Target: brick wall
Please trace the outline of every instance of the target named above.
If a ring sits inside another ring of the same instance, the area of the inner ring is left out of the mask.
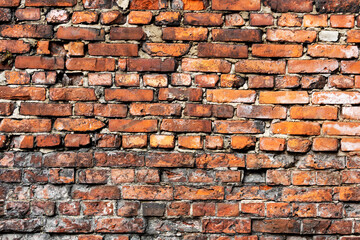
[[[0,0],[0,239],[39,240],[51,239],[60,240],[216,240],[360,240],[360,156],[355,152],[360,150],[360,68],[359,53],[360,33],[359,0],[96,0]]]

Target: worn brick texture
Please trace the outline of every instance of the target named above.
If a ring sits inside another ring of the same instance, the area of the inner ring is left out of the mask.
[[[360,0],[0,0],[0,240],[7,240],[325,240],[360,240],[360,63],[359,56],[360,30]]]

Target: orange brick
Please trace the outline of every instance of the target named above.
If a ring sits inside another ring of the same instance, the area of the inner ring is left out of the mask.
[[[266,137],[262,137],[261,139],[260,137],[260,150],[267,151],[284,151],[285,147],[286,141],[285,139],[277,138]]]

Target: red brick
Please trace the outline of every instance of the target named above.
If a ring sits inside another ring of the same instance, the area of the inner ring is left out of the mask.
[[[222,137],[220,136],[206,136],[205,145],[205,146],[207,149],[211,149],[215,150],[218,149],[222,149],[224,145],[224,142]]]
[[[146,38],[146,34],[145,33],[141,27],[130,28],[128,27],[112,27],[110,30],[110,40],[142,40]]]
[[[235,121],[214,121],[214,130],[212,130],[216,133],[221,133],[226,134],[230,133],[247,134],[254,133],[252,134],[259,133],[264,133],[264,125],[262,122],[256,121],[243,121],[239,120],[237,121],[233,120]]]
[[[284,0],[267,0],[263,3],[267,6],[270,6],[273,11],[278,12],[312,12],[313,8],[313,1],[309,0],[304,0],[306,1],[300,0],[294,0],[290,1]]]
[[[65,145],[67,147],[81,147],[86,146],[90,144],[90,136],[87,134],[67,134],[64,139]]]
[[[229,42],[233,41],[236,42],[261,42],[262,36],[262,32],[261,30],[253,29],[213,29],[212,32],[212,37],[214,41]]]
[[[286,108],[282,107],[267,106],[265,105],[262,106],[258,105],[238,105],[237,110],[237,116],[243,118],[267,119],[285,119],[287,115],[286,112]]]
[[[162,87],[167,87],[168,83],[167,75],[163,74],[146,74],[148,75],[143,75],[143,80],[144,86],[149,86],[157,88]]]
[[[99,29],[92,28],[74,27],[70,27],[60,26],[56,34],[56,38],[66,40],[82,40],[99,41],[104,40],[105,33],[103,29],[99,30]]]
[[[0,0],[0,7],[18,7],[20,4],[20,0]]]
[[[49,96],[51,100],[56,101],[92,101],[97,100],[94,89],[86,88],[52,88],[51,87]]]
[[[352,136],[360,134],[358,128],[357,130],[358,124],[354,122],[325,122],[323,125],[323,133],[327,135],[347,135]]]
[[[75,216],[80,215],[80,203],[78,202],[61,202],[58,207],[58,209],[61,215]]]
[[[122,189],[123,199],[127,199],[146,200],[172,200],[173,198],[173,189],[172,187],[162,186],[156,186],[148,185],[150,186],[143,185],[139,185],[137,186],[123,186]]]
[[[135,59],[128,59],[127,62],[127,67],[128,71],[132,71],[145,72],[149,71],[152,72],[171,72],[175,70],[175,62],[173,58],[163,59],[165,60],[157,59],[153,59],[137,58]]]
[[[292,174],[292,184],[295,185],[314,185],[316,181],[316,172],[310,171],[293,171]]]
[[[45,95],[46,93],[45,88],[35,87],[19,87],[13,88],[5,86],[0,86],[0,99],[21,100],[41,100],[41,101],[45,100]]]
[[[235,87],[236,88],[242,86],[245,82],[245,81],[241,76],[233,74],[222,74],[220,80],[220,87],[227,87],[231,88]]]
[[[276,123],[272,124],[271,128],[273,133],[278,134],[300,135],[319,135],[320,133],[320,126],[318,123],[306,122],[278,122],[280,123]]]
[[[328,25],[328,18],[327,14],[315,15],[310,14],[306,14],[305,16],[304,14],[303,21],[304,27],[327,27]]]
[[[354,15],[331,15],[330,18],[330,26],[334,28],[353,28],[355,24],[355,19]]]
[[[356,92],[314,92],[312,96],[312,103],[315,104],[356,104],[360,103],[360,95]]]
[[[121,137],[117,135],[107,134],[96,134],[95,136],[97,143],[97,145],[96,146],[100,148],[119,148],[121,143]]]
[[[138,25],[145,24],[149,24],[151,21],[153,16],[151,12],[141,11],[131,11],[128,16],[128,23],[131,24],[140,24]]]
[[[231,68],[231,64],[228,62],[224,60],[216,59],[207,59],[207,60],[191,58],[184,58],[182,61],[181,67],[183,71],[196,72],[217,72],[226,73],[230,72]]]
[[[224,199],[224,188],[220,186],[215,186],[204,188],[196,188],[185,186],[175,186],[174,191],[174,199],[181,200],[220,200]]]
[[[174,100],[187,101],[193,101],[197,102],[202,100],[202,97],[203,93],[201,88],[162,88],[160,89],[159,90],[159,100],[162,101],[170,101]]]
[[[233,45],[221,44],[203,43],[199,43],[198,48],[198,56],[201,57],[207,57],[228,58],[247,58],[248,56],[248,47],[244,45]]]
[[[41,15],[40,14],[40,9],[32,8],[33,9],[28,8],[30,9],[17,9],[15,13],[16,18],[21,21],[24,20],[32,20],[37,21],[35,20],[40,20]]]
[[[262,88],[273,88],[274,86],[274,77],[272,76],[248,76],[248,87],[251,88],[255,89]]]
[[[358,139],[350,138],[343,138],[341,141],[341,150],[344,151],[359,151],[360,147],[360,141]],[[335,152],[337,150],[336,148]]]
[[[311,145],[311,141],[307,139],[292,138],[294,139],[289,139],[287,145],[287,151],[289,152],[304,153],[310,151]]]
[[[172,135],[155,135],[155,134],[150,136],[150,147],[157,148],[174,148],[175,146],[175,137]]]
[[[94,44],[89,44],[88,46],[88,50],[90,55],[99,56],[138,56],[138,46],[135,44],[112,44],[100,43],[96,43]]]
[[[147,135],[125,135],[123,136],[122,137],[122,144],[123,148],[142,148],[147,146]]]
[[[313,141],[313,148],[312,146],[313,151],[337,151],[338,149],[338,140],[333,138],[314,138]]]
[[[184,24],[202,26],[219,26],[223,24],[222,14],[212,13],[185,13],[184,16]]]
[[[140,84],[140,78],[139,74],[116,74],[115,77],[115,81],[114,81],[116,86],[118,87],[123,86],[129,86],[127,87],[134,86],[139,86]]]
[[[16,71],[6,71],[5,73],[5,77],[8,84],[14,84],[18,85],[29,84],[30,82],[30,75],[25,71],[20,71],[22,72]]]
[[[267,170],[266,173],[266,183],[269,185],[291,185],[291,171],[285,170]]]
[[[191,28],[171,27],[167,27],[162,29],[162,39],[165,40],[174,40],[193,41],[203,41],[207,39],[208,34],[208,30],[205,28]]]
[[[269,217],[289,217],[291,213],[291,207],[289,203],[273,202],[270,202],[266,204],[266,216]]]
[[[289,73],[330,73],[338,69],[339,67],[339,63],[335,60],[289,60],[288,63],[288,69]]]
[[[224,233],[228,234],[241,233],[250,233],[251,231],[251,220],[249,219],[204,219],[202,220],[203,228],[203,232],[212,233]]]
[[[269,44],[254,44],[252,47],[252,52],[253,56],[262,57],[282,57],[280,58],[287,57],[301,57],[303,53],[303,48],[301,45],[297,45]]]
[[[255,13],[251,13],[250,16],[250,25],[253,26],[270,26],[274,24],[274,19],[272,15],[273,14],[267,14]]]
[[[4,52],[8,51],[12,53],[25,53],[30,51],[30,45],[21,40],[0,40],[0,52]]]
[[[260,10],[261,5],[260,0],[242,0],[238,1],[232,0],[227,0],[223,1],[219,0],[213,0],[212,3],[212,9],[215,10],[221,10],[240,11],[255,11]]]
[[[180,148],[191,149],[202,149],[203,147],[203,140],[202,142],[201,136],[179,136],[178,139],[178,144]]]
[[[109,73],[89,73],[88,76],[89,85],[104,86],[111,86],[112,84],[112,75]]]
[[[109,131],[114,132],[156,132],[158,128],[157,125],[157,120],[137,120],[123,119],[125,120],[119,119],[110,119],[109,122]]]
[[[87,23],[89,24],[97,22],[98,18],[98,14],[96,12],[92,11],[75,11],[72,16],[72,23],[77,24],[83,23]]]
[[[180,25],[181,17],[180,13],[178,12],[160,12],[155,18],[155,25]]]
[[[355,84],[354,78],[342,75],[331,75],[333,76],[329,76],[328,82],[329,82],[330,87],[334,87],[340,89],[353,88]]]
[[[216,86],[219,80],[219,79],[218,75],[213,74],[209,75],[211,74],[207,75],[196,75],[195,78],[195,83],[198,87],[207,88],[212,88]]]
[[[105,100],[109,101],[114,100],[126,102],[139,101],[152,101],[153,99],[153,90],[143,89],[130,89],[132,90],[126,89],[105,89]]]
[[[38,0],[26,0],[25,2],[25,6],[30,7],[71,7],[75,5],[76,5],[76,0]]]
[[[286,65],[285,61],[281,61],[261,60],[239,60],[235,65],[235,70],[236,72],[245,73],[258,73],[277,74],[284,74],[286,69]]]
[[[53,36],[53,31],[52,26],[46,25],[4,25],[0,26],[0,34],[2,37],[17,38],[52,38]]]
[[[245,21],[241,15],[236,13],[234,14],[230,14],[225,16],[225,26],[241,26],[245,25]]]
[[[153,152],[155,153],[151,153],[146,156],[146,166],[149,167],[165,167],[169,168],[184,167],[193,167],[194,165],[194,159],[192,154],[180,153],[171,153],[157,152],[159,153]]]
[[[131,115],[138,116],[144,116],[148,115],[157,116],[179,116],[181,113],[181,106],[178,104],[168,104],[156,103],[152,104],[144,103],[134,103],[130,105],[130,109],[129,111]]]
[[[21,105],[20,110],[20,114],[25,115],[46,116],[68,116],[72,115],[72,108],[70,104],[55,104],[35,103],[30,103],[23,102]]]
[[[351,187],[339,187],[339,200],[342,201],[359,201],[360,195],[360,191],[359,187],[353,187],[349,186]]]
[[[50,85],[55,84],[56,80],[56,76],[57,76],[56,72],[52,72],[54,71],[50,72],[35,72],[32,76],[32,83],[35,84],[39,84]]]
[[[290,159],[285,159],[277,158],[276,155],[258,154],[248,154],[246,157],[246,162],[247,160],[246,166],[248,169],[252,169],[271,168],[278,168],[285,167],[292,163],[293,159],[289,158]]]
[[[70,17],[70,13],[69,12],[65,10],[53,9],[48,12],[46,16],[46,21],[50,23],[64,23],[68,22]]]
[[[256,92],[252,90],[240,90],[220,89],[217,89],[213,90],[207,90],[207,101],[211,102],[226,103],[251,103],[255,102],[256,94]]]
[[[36,139],[37,147],[52,147],[59,146],[61,143],[61,139],[60,135],[39,135],[35,137],[37,138]]]
[[[308,54],[313,57],[317,57],[336,58],[357,58],[359,55],[359,51],[357,47],[356,46],[340,45],[333,45],[313,44],[315,45],[310,45],[308,48]]]
[[[5,116],[13,115],[12,114],[13,112],[15,107],[13,103],[9,103],[4,102],[0,103],[0,115]]]
[[[290,117],[293,119],[317,119],[336,120],[337,118],[338,110],[336,107],[326,106],[306,106],[304,107],[296,106],[290,108]]]
[[[126,17],[119,11],[113,10],[115,11],[101,12],[100,21],[100,22],[105,25],[112,24],[124,24],[126,21]]]
[[[63,118],[59,118],[55,120],[54,125],[54,129],[61,131],[94,131],[99,129],[105,126],[106,125],[102,122],[96,119],[79,119]]]
[[[69,70],[92,71],[114,71],[115,69],[115,59],[105,58],[68,58],[66,62],[66,68]]]
[[[28,132],[32,133],[41,132],[50,132],[51,130],[51,120],[49,119],[24,119],[20,120],[10,119],[3,119],[1,122],[0,127],[0,131],[5,132]]]
[[[317,32],[316,31],[296,30],[274,29],[275,30],[269,29],[268,29],[266,34],[267,36],[267,40],[273,42],[287,42],[306,43],[310,43],[315,41],[317,36]]]
[[[276,92],[260,92],[259,101],[262,104],[305,104],[309,103],[309,98],[307,92],[303,91],[296,91],[298,92],[290,91],[280,91]]]
[[[303,190],[306,188],[284,188],[283,190],[283,194],[281,200],[283,201],[290,202],[294,201],[299,202],[327,202],[332,201],[332,189],[324,188],[315,188]]]
[[[135,180],[135,170],[133,169],[112,169],[111,172],[111,179],[112,183],[116,184],[129,183],[134,182]]]
[[[145,223],[143,219],[141,218],[131,218],[133,219],[127,218],[103,218],[101,219],[97,219],[95,222],[95,232],[114,233],[143,233],[145,230]]]
[[[177,132],[211,132],[211,121],[207,120],[200,120],[180,119],[163,119],[161,124],[160,129],[164,131]]]
[[[279,138],[262,137],[261,139],[260,137],[260,150],[267,151],[284,151],[285,147],[285,139]]]
[[[64,69],[64,59],[61,57],[51,57],[31,56],[17,56],[15,60],[15,67],[21,69],[40,69],[53,70]]]
[[[289,13],[285,13],[281,15],[281,16],[278,20],[278,24],[279,26],[290,27],[300,27],[302,24],[302,19],[297,16],[296,14]]]
[[[256,138],[255,137],[241,136],[232,136],[231,139],[231,148],[234,149],[246,149],[255,147],[256,142]]]
[[[178,57],[184,55],[189,51],[191,45],[187,44],[173,43],[174,44],[164,43],[145,43],[143,47],[145,51],[153,56],[159,56],[164,57],[169,56]]]
[[[281,77],[276,77],[275,80],[275,88],[282,89],[288,89],[296,88],[300,86],[300,78],[297,76],[285,76]]]
[[[126,201],[128,202],[120,202],[118,208],[117,214],[120,216],[124,216],[128,217],[133,216],[137,216],[140,208],[140,203],[138,202]],[[125,239],[123,240],[127,240],[129,239]],[[123,239],[118,239],[121,240]]]
[[[217,212],[217,216],[220,217],[234,217],[238,216],[240,211],[239,210],[239,204],[237,203],[218,203],[217,206],[218,211]]]

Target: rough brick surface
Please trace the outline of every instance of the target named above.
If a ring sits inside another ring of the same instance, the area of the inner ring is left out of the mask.
[[[36,240],[280,240],[359,240],[360,228],[360,63],[359,58],[360,28],[360,0],[0,0],[0,239]]]

